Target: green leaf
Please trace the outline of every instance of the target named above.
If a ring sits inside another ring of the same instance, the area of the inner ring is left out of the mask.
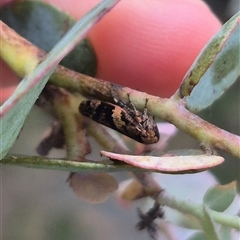
[[[236,80],[240,73],[239,63],[240,61],[240,53],[239,55],[240,47],[239,43],[240,21],[240,11],[221,27],[221,29],[210,41],[202,51],[187,73],[180,87],[181,95],[186,98],[187,106],[188,109],[194,112],[199,111],[209,106],[225,92]]]
[[[51,5],[43,2],[33,1],[26,0],[28,1],[19,1],[14,4],[5,5],[0,11],[0,19],[19,34],[26,39],[38,47],[48,52],[52,49],[57,42],[69,31],[76,21],[68,15],[60,11]],[[92,76],[96,75],[97,65],[97,59],[93,48],[89,40],[85,38],[76,46],[74,50],[69,53],[60,63],[62,65],[70,69]]]
[[[19,133],[28,114],[40,93],[44,87],[49,77],[63,57],[74,48],[79,41],[85,36],[87,31],[106,13],[119,1],[117,0],[105,0],[97,5],[94,9],[86,14],[83,18],[76,23],[73,27],[56,45],[47,56],[45,60],[39,64],[33,72],[23,79],[14,93],[0,108],[0,138],[5,140],[1,142],[0,156],[1,160],[7,153],[14,143]]]
[[[206,238],[203,232],[201,231],[202,232],[197,232],[193,234],[193,235],[186,239],[189,240],[206,240]]]
[[[219,236],[220,236],[222,240],[227,239],[236,239],[234,238],[232,233],[233,233],[232,229],[230,227],[222,226],[221,227],[219,232]]]
[[[236,182],[234,181],[230,183],[225,185],[218,185],[210,187],[206,193],[205,194],[203,200],[204,204],[210,208],[211,209],[220,212],[222,212],[228,208],[229,206],[233,201],[236,195]]]
[[[33,105],[40,93],[44,87],[53,70],[52,70],[33,88],[29,91],[19,100],[18,99],[25,87],[24,81],[30,78],[23,79],[23,84],[20,84],[15,92],[12,97],[10,97],[9,101],[5,102],[3,106],[0,109],[1,115],[5,110],[2,109],[5,107],[7,112],[8,104],[9,102],[9,107],[14,104],[11,110],[4,115],[0,120],[0,127],[1,125],[0,133],[1,139],[4,139],[1,144],[0,155],[0,160],[5,156],[14,143],[18,136],[20,132],[26,118]],[[15,104],[15,101],[18,101],[17,103]],[[30,82],[32,81],[27,81]]]

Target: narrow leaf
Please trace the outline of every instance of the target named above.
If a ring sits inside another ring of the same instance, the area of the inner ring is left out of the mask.
[[[2,107],[0,107],[0,124],[1,128],[0,129],[0,133],[1,139],[4,139],[1,144],[0,155],[0,161],[5,156],[14,143],[18,136],[20,132],[26,118],[28,114],[40,93],[44,87],[51,74],[53,70],[47,74],[38,84],[36,84],[34,88],[30,89],[29,86],[36,80],[36,74],[25,78],[22,83],[16,90],[14,93]],[[23,94],[24,88],[29,89],[29,92]],[[6,111],[10,108],[13,108],[8,112]],[[5,116],[2,115],[6,112]],[[28,86],[22,86],[27,84]],[[25,80],[27,82],[24,84]],[[14,103],[17,101],[17,104]],[[20,96],[23,95],[25,96]]]
[[[68,15],[62,12],[50,4],[38,1],[24,0],[26,1],[18,1],[14,4],[5,4],[0,10],[0,19],[19,34],[26,39],[39,48],[47,52],[49,52],[54,46],[71,28],[76,21]],[[60,63],[62,65],[73,70],[92,76],[94,76],[96,72],[96,56],[89,40],[85,38],[77,45],[75,49],[64,58]]]
[[[83,39],[90,28],[106,13],[119,1],[116,0],[105,0],[99,4],[82,18],[79,22],[76,23],[73,27],[51,51],[45,61],[37,66],[33,73],[25,77],[11,97],[0,107],[0,136],[4,140],[1,146],[0,153],[0,161],[5,156],[14,143],[20,131],[27,116],[35,101],[44,87],[49,77],[52,73],[57,65],[64,56],[72,50],[81,39]]]
[[[190,110],[195,112],[203,109],[209,106],[225,92],[236,80],[240,73],[239,64],[240,60],[239,49],[240,13],[239,12],[223,25],[221,29],[210,41],[200,54],[193,64],[184,78],[180,88],[181,90],[181,95],[186,97],[187,107]]]
[[[110,158],[111,159],[121,161],[134,166],[150,170],[157,171],[164,173],[178,174],[199,172],[215,166],[221,164],[224,160],[222,157],[218,156],[197,155],[189,156],[169,156],[165,157],[143,156],[130,155],[111,153],[112,152],[101,151],[101,154]]]

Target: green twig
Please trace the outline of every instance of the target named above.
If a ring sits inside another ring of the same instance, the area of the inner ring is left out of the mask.
[[[156,199],[156,201],[160,204],[167,206],[173,209],[175,209],[184,214],[189,214],[195,217],[201,221],[205,220],[204,219],[203,212],[203,205],[199,205],[186,201],[180,200],[168,195],[163,190]],[[208,208],[208,212],[214,222],[239,230],[240,230],[240,218],[237,216],[230,216],[226,214],[214,211]]]
[[[70,161],[67,159],[62,159],[50,158],[38,156],[28,156],[12,155],[10,156],[5,156],[0,163],[4,164],[20,166],[24,167],[41,169],[52,170],[66,171],[75,172],[107,172],[130,171],[137,171],[146,172],[146,170],[141,168],[135,167],[131,165],[119,163],[117,164],[109,163],[109,160],[107,161],[108,163],[104,162],[105,163],[88,161],[86,159],[82,159],[82,162],[74,161]]]
[[[112,88],[116,89],[121,99],[127,102],[128,101],[127,94],[130,93],[132,102],[138,110],[143,110],[147,98],[149,99],[147,107],[149,114],[174,124],[178,128],[195,138],[201,143],[227,152],[239,158],[240,158],[240,151],[239,149],[240,137],[219,128],[205,121],[196,115],[190,112],[184,107],[184,103],[182,100],[178,101],[174,100],[174,98],[170,99],[161,98],[136,91],[132,89],[116,85],[109,82],[82,75],[82,74],[72,71],[60,66],[58,66],[55,72],[51,77],[50,82],[51,83],[57,86],[81,93],[90,95],[103,100],[112,101],[111,90]],[[20,65],[25,66],[29,61],[33,61],[34,56],[38,59],[37,55],[32,54],[30,58],[28,54],[23,60],[25,64]],[[12,65],[12,67],[17,73],[21,72],[17,67],[16,63]],[[7,46],[14,49],[15,44],[11,45],[11,42],[6,42],[11,46]],[[29,46],[28,45],[24,51],[28,51]],[[3,35],[5,36],[6,41],[8,39],[7,35]],[[15,41],[19,40],[16,37]]]

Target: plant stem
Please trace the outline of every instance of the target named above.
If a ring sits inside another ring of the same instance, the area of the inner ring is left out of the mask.
[[[166,192],[162,191],[156,199],[157,203],[170,207],[170,208],[178,210],[180,212],[194,216],[201,221],[202,221],[203,215],[202,211],[203,209],[203,205],[199,205],[189,202],[182,200],[176,199],[173,197],[166,194]],[[208,212],[214,222],[233,228],[240,230],[240,218],[237,216],[230,216],[223,213],[217,212],[210,209],[208,209]]]
[[[202,144],[225,151],[239,158],[240,158],[240,151],[239,147],[240,141],[240,137],[219,128],[205,121],[196,115],[188,111],[184,106],[184,100],[177,100],[173,98],[167,99],[146,94],[129,88],[116,85],[109,82],[83,75],[67,69],[59,65],[51,77],[50,82],[51,83],[57,86],[81,93],[88,94],[103,100],[112,101],[111,90],[113,88],[117,89],[118,94],[122,100],[128,101],[127,94],[131,92],[131,100],[137,109],[143,110],[147,98],[149,99],[147,107],[148,107],[148,113],[156,117],[164,120],[173,124],[178,128],[195,138]],[[17,50],[15,46],[19,46],[23,40],[20,36],[19,39],[15,36],[14,43],[7,41],[11,37],[10,32],[5,30],[3,35],[1,36],[0,40],[4,40],[5,45],[12,51],[16,53],[14,55],[15,63],[9,62],[7,57],[5,60],[19,76],[23,77],[23,71],[19,70],[18,60],[19,54],[16,54]],[[27,54],[25,58],[21,58],[22,63],[20,66],[24,67],[27,63],[32,61],[34,62],[39,61],[38,55],[39,51],[36,47],[35,51],[31,50],[32,54],[31,55]],[[22,52],[28,52],[31,45],[27,44],[25,49],[22,45]],[[26,70],[31,72],[32,68]],[[6,24],[3,29],[7,28]],[[19,41],[19,45],[15,43]]]
[[[90,161],[84,158],[83,158],[81,162],[75,161],[69,161],[68,159],[64,159],[50,158],[38,156],[32,156],[13,155],[9,156],[5,156],[0,163],[5,164],[33,168],[51,170],[67,171],[78,172],[108,172],[131,171],[135,171],[146,172],[146,169],[135,167],[128,164],[113,164],[108,159],[107,162],[101,163],[101,161],[97,162]]]

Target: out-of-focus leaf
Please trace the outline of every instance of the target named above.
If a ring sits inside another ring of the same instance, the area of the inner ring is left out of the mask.
[[[110,158],[111,159],[121,161],[132,165],[138,167],[150,170],[157,171],[164,173],[180,174],[187,173],[193,173],[203,171],[207,169],[215,166],[220,164],[225,160],[219,156],[198,155],[186,156],[167,156],[163,157],[145,156],[127,155],[123,154],[119,154],[103,151],[101,151],[101,154]]]
[[[203,216],[202,220],[201,218],[201,223],[206,236],[206,239],[216,240],[220,240],[218,236],[218,233],[216,228],[209,213],[207,208],[204,205],[203,208],[203,212],[202,210]]]
[[[115,178],[107,173],[73,173],[71,177],[70,175],[69,181],[70,185],[73,190],[77,195],[78,196],[88,202],[93,203],[101,203],[105,201],[111,193],[112,193],[117,190],[118,186],[118,184]]]
[[[222,226],[221,227],[219,233],[219,237],[220,235],[221,239],[229,239],[233,240],[236,239],[236,240],[238,239],[240,235],[238,233],[238,238],[235,238],[233,235],[233,231],[230,227]]]
[[[21,98],[5,116],[2,119],[0,115],[0,126],[1,124],[0,134],[1,138],[5,140],[1,142],[0,157],[0,161],[5,156],[14,143],[18,136],[20,132],[26,118],[34,103],[44,87],[47,81],[52,73],[53,70],[45,76],[40,82],[31,89],[28,93],[21,97]],[[21,95],[21,84],[15,92],[15,95]],[[1,106],[0,111],[1,114],[3,111]],[[27,80],[25,78],[23,81]],[[30,82],[27,84],[31,84]]]
[[[28,1],[19,1],[13,4],[9,4],[0,9],[0,19],[19,34],[38,47],[48,52],[53,48],[55,44],[59,41],[74,24],[75,20],[68,15],[60,11],[51,5],[43,2],[33,1],[26,0]],[[95,75],[97,67],[97,61],[95,53],[89,40],[85,38],[73,50],[59,63],[68,68],[91,76]]]
[[[117,0],[105,0],[99,4],[74,25],[72,29],[60,40],[50,52],[47,56],[47,58],[38,65],[33,72],[30,72],[29,75],[24,78],[14,93],[0,108],[0,135],[3,140],[0,149],[0,160],[4,157],[12,146],[16,139],[30,110],[44,87],[48,79],[58,64],[65,55],[73,49],[76,45],[86,34],[89,29],[106,13],[119,1]],[[19,37],[20,36],[16,36],[15,42],[19,39],[24,43],[26,40]]]
[[[189,240],[206,240],[206,238],[203,232],[202,231],[200,232],[200,231],[193,234],[193,235],[186,239]]]
[[[225,92],[236,80],[240,73],[239,62],[240,64],[240,46],[239,42],[240,22],[240,11],[221,27],[221,29],[210,41],[202,51],[187,73],[180,87],[181,95],[186,98],[187,106],[188,109],[194,112],[199,111],[209,106]]]
[[[118,191],[117,190],[116,195],[118,200],[126,205],[127,203],[127,201],[132,201],[146,197],[149,195],[146,191],[142,184],[136,179],[129,179],[120,183]]]
[[[229,207],[229,206],[233,201],[236,195],[236,183],[234,180],[234,182],[224,185],[217,185],[210,187],[206,193],[205,194],[203,200],[205,205],[206,205],[211,209],[217,211],[222,212]]]

